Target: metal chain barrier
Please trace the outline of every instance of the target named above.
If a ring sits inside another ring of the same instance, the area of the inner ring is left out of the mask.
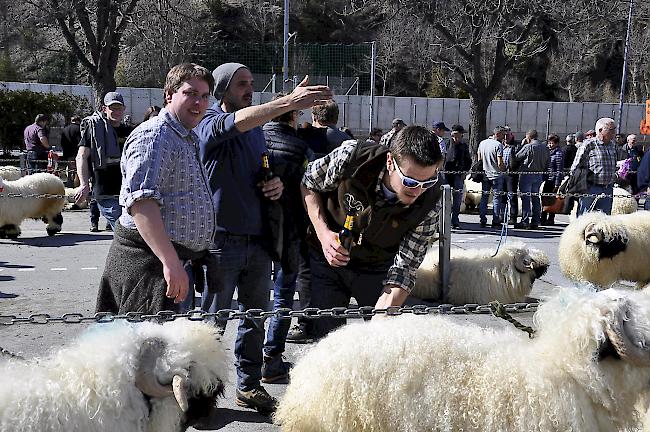
[[[107,312],[100,312],[90,316],[85,316],[80,313],[66,313],[59,317],[54,317],[46,313],[32,314],[28,316],[0,315],[0,324],[5,326],[17,324],[48,324],[57,323],[70,324],[93,323],[106,323],[118,320],[125,320],[129,322],[160,321],[164,322],[171,321],[181,318],[193,321],[201,321],[212,318],[223,320],[255,319],[264,320],[274,317],[278,319],[288,319],[297,318],[318,319],[324,317],[337,318],[366,319],[377,315],[398,316],[406,314],[421,315],[438,314],[442,315],[465,314],[492,314],[490,305],[468,304],[457,306],[449,304],[443,304],[436,306],[417,305],[379,309],[369,306],[354,308],[337,307],[329,309],[307,308],[300,310],[294,310],[287,308],[282,308],[270,311],[265,311],[261,309],[251,309],[244,311],[232,309],[225,309],[210,313],[199,310],[193,310],[186,313],[175,313],[171,311],[162,311],[155,314],[146,314],[138,312],[130,312],[118,315]],[[510,313],[519,313],[536,312],[539,303],[512,303],[503,305],[504,310]]]

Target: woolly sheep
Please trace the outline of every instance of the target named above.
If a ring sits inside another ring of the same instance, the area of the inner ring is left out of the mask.
[[[4,432],[108,432],[118,431],[141,432],[181,432],[216,408],[217,398],[222,395],[227,370],[225,353],[212,325],[185,320],[178,320],[161,325],[150,323],[131,324],[125,323],[102,324],[90,330],[77,341],[46,358],[26,360],[0,358],[0,374],[4,381],[0,388],[0,429]]]
[[[446,303],[460,304],[475,303],[484,304],[495,300],[505,303],[522,302],[531,291],[533,283],[545,273],[549,265],[549,260],[545,252],[520,244],[502,246],[493,258],[494,249],[451,249],[449,292],[446,298],[442,297],[438,261],[439,253],[437,247],[429,250],[418,270],[416,283],[411,295],[418,298],[439,300]]]
[[[472,181],[468,175],[464,181],[464,188],[465,192],[463,201],[465,205],[465,209],[468,211],[479,208],[481,198],[482,194],[476,191],[482,191],[482,184]],[[492,199],[492,192],[489,198],[490,203]]]
[[[274,417],[284,432],[304,432],[499,431],[614,431],[639,427],[639,414],[634,408],[636,400],[648,395],[650,388],[650,297],[640,292],[598,292],[566,288],[540,307],[534,318],[538,332],[534,340],[508,324],[498,329],[486,329],[470,323],[461,324],[445,316],[404,316],[348,325],[326,337],[302,357],[291,372],[290,383]]]
[[[560,267],[565,276],[576,281],[587,281],[606,288],[613,283],[622,280],[637,282],[640,287],[650,282],[650,262],[648,255],[650,248],[650,211],[637,211],[630,214],[611,216],[598,212],[586,213],[568,225],[562,235],[558,246]]]
[[[66,200],[65,209],[68,210],[79,210],[88,208],[88,199],[82,202],[77,203],[75,198],[76,192],[76,188],[67,188],[66,186],[65,191]]]
[[[65,189],[62,181],[54,175],[46,173],[38,173],[23,177],[15,181],[2,181],[4,195],[0,195],[0,238],[16,238],[21,234],[20,225],[25,218],[41,219],[47,224],[46,231],[51,236],[60,231],[63,220],[61,213],[65,203],[64,193]],[[5,194],[48,194],[62,196],[59,198],[9,198]]]
[[[612,207],[611,214],[614,215],[627,214],[636,212],[638,209],[638,203],[628,191],[619,187],[613,187],[613,193],[614,197],[612,201]]]
[[[11,166],[0,166],[0,178],[9,181],[13,181],[17,180],[21,178],[21,171],[19,167]]]

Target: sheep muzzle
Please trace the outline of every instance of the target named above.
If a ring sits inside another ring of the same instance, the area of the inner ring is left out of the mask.
[[[638,366],[650,367],[650,351],[644,334],[640,332],[637,328],[635,316],[628,301],[624,301],[613,313],[611,318],[607,323],[605,327],[606,334],[609,340],[621,359]]]

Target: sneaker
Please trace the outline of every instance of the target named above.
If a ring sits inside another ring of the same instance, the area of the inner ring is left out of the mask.
[[[112,232],[113,230],[110,224],[107,223],[105,227],[105,231]]]
[[[98,224],[96,223],[92,223],[94,224],[91,224],[90,232],[99,232]]]
[[[297,324],[290,329],[286,338],[286,342],[289,343],[308,344],[314,342],[314,337],[308,333],[307,329],[305,324]]]
[[[481,220],[480,225],[481,228],[485,228],[487,226],[487,222],[486,221],[482,221]]]
[[[261,371],[262,375],[261,381],[265,383],[273,383],[279,381],[287,381],[289,376],[289,372],[292,367],[292,363],[283,361],[282,355],[280,354],[272,357],[264,355],[263,363]]]
[[[260,386],[249,391],[242,391],[238,389],[236,391],[236,398],[235,402],[237,406],[254,409],[258,411],[261,414],[268,415],[276,411],[277,400],[268,394],[264,388]]]
[[[514,224],[514,228],[518,229],[522,229],[527,230],[531,229],[531,225],[527,223],[520,223],[522,222]]]

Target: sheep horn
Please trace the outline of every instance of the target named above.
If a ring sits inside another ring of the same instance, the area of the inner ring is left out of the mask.
[[[629,302],[626,301],[614,312],[612,317],[606,325],[606,333],[610,341],[618,354],[622,359],[638,366],[642,366],[646,367],[650,366],[650,351],[644,347],[647,345],[643,339],[644,334],[640,333],[634,322],[634,315],[631,310]]]
[[[172,383],[173,393],[178,404],[180,408],[183,412],[187,412],[189,406],[186,391],[189,380],[185,377],[180,375],[174,375]]]
[[[164,343],[158,339],[154,339],[143,342],[140,352],[138,369],[136,373],[135,382],[136,387],[145,395],[155,398],[163,398],[173,394],[172,385],[162,385],[155,376],[154,370],[157,358],[160,356],[165,347]]]
[[[587,242],[595,244],[602,242],[604,237],[601,231],[595,228],[596,224],[592,222],[585,228],[585,232],[584,237]]]

